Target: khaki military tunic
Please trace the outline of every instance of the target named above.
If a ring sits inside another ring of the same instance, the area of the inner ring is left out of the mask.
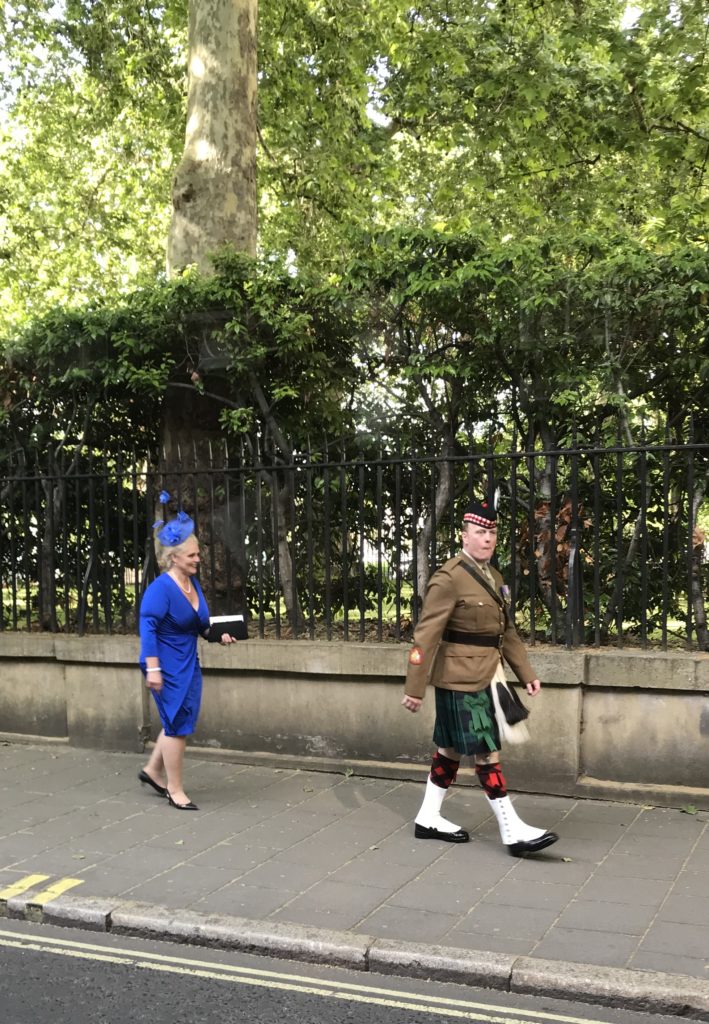
[[[421,616],[414,632],[414,645],[410,651],[405,688],[406,695],[423,698],[428,683],[440,688],[468,692],[480,691],[489,685],[502,657],[509,663],[520,681],[525,684],[536,678],[525,649],[510,617],[500,603],[462,567],[461,563],[473,564],[463,554],[449,560],[434,573],[428,584]],[[443,641],[444,630],[454,630],[462,633],[501,638],[499,649]],[[498,571],[490,567],[496,590],[499,594],[504,581]]]

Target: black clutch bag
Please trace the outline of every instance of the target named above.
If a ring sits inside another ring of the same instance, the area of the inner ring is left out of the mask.
[[[228,633],[237,640],[243,640],[248,639],[248,633],[246,621],[244,615],[226,615],[222,616],[210,616],[210,628],[207,640],[211,643],[218,643],[224,633]]]

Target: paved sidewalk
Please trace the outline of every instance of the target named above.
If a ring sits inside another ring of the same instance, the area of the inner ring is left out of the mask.
[[[397,971],[406,963],[432,975],[471,982],[481,961],[494,985],[557,995],[584,993],[589,1002],[617,1002],[637,983],[644,995],[633,1004],[709,1020],[709,813],[521,794],[513,799],[525,820],[559,832],[560,842],[535,858],[511,859],[500,846],[496,824],[478,788],[457,788],[446,801],[446,815],[471,831],[471,843],[458,846],[414,839],[412,822],[423,792],[421,783],[224,763],[190,757],[185,768],[189,794],[202,809],[197,813],[178,812],[136,779],[142,757],[48,746],[0,745],[0,916],[26,917],[122,930],[190,940],[190,926],[206,941],[204,923],[219,922],[222,945],[229,918],[245,919],[264,940],[240,946],[302,958],[318,944],[338,963],[337,946],[363,953],[362,969]],[[557,983],[534,981],[535,971]],[[658,993],[674,990],[669,1005]]]

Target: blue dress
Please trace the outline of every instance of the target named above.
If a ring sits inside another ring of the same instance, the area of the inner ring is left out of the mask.
[[[190,578],[199,600],[197,611],[193,608],[179,586],[168,574],[164,573],[155,579],[147,588],[142,599],[140,611],[140,636],[141,640],[140,667],[145,675],[146,657],[158,657],[162,672],[163,686],[160,692],[152,691],[166,736],[187,736],[195,731],[201,701],[202,679],[197,652],[197,637],[209,628],[209,612],[204,596],[196,579]]]

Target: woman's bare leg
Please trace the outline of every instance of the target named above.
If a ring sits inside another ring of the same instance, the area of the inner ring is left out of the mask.
[[[144,769],[151,779],[164,787],[166,784],[165,763],[164,765],[163,750],[164,731],[162,729],[155,742],[149,759]]]
[[[163,735],[161,747],[167,778],[167,786],[168,792],[174,802],[178,804],[190,803],[190,799],[186,794],[183,787],[183,762],[186,743],[186,736],[169,737]]]

